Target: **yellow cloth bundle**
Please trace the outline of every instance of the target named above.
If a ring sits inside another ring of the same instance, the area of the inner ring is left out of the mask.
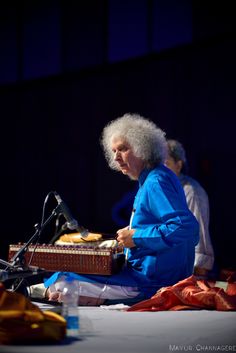
[[[62,316],[51,311],[43,311],[40,309],[22,294],[6,290],[2,282],[0,284],[0,344],[34,344],[57,343],[64,339],[66,334],[66,322]]]

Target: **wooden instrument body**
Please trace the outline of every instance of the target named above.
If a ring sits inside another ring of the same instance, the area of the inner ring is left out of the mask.
[[[29,245],[28,249],[24,256],[25,260],[28,265],[35,266],[50,271],[65,271],[83,274],[89,274],[110,275],[119,271],[124,263],[124,258],[123,249],[117,247],[113,248],[104,248],[69,245],[62,246],[54,245],[39,245],[35,248],[34,244]],[[11,244],[9,247],[9,252],[8,257],[9,261],[19,251],[23,244]]]

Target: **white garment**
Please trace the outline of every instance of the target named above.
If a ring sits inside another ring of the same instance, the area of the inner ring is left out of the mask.
[[[79,281],[75,280],[79,288],[79,295],[89,297],[103,299],[127,299],[136,297],[140,293],[136,287],[129,287],[125,286],[111,285],[99,283],[92,283]],[[36,298],[45,298],[46,289],[43,283],[30,286],[29,291],[28,290],[30,296]],[[57,282],[50,286],[50,291],[53,292],[57,291],[62,293],[65,283],[63,280],[63,276]]]
[[[79,295],[89,297],[103,299],[125,299],[132,298],[136,297],[139,293],[138,289],[135,287],[120,286],[116,285],[111,285],[99,283],[94,283],[79,281],[75,280],[75,281],[78,285],[79,289]],[[57,291],[62,292],[65,283],[63,281],[63,277],[61,277],[59,281],[54,284],[50,287],[50,291]]]
[[[196,267],[203,268],[207,270],[211,270],[213,266],[214,262],[214,252],[209,232],[209,202],[207,193],[199,183],[191,177],[180,174],[180,180],[182,185],[185,193],[187,203],[189,208],[199,222],[200,232],[200,238],[199,242],[195,248],[195,261],[194,266]]]

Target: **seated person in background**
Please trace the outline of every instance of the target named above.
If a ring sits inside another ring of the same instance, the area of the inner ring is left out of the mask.
[[[165,163],[179,178],[185,192],[187,203],[189,208],[195,216],[199,223],[200,229],[200,239],[195,249],[194,274],[202,276],[207,276],[208,271],[212,270],[214,262],[214,253],[209,232],[209,202],[207,193],[198,182],[184,173],[186,169],[186,153],[181,143],[175,140],[171,139],[167,140],[168,146],[168,157]]]
[[[195,254],[195,247],[199,240],[199,226],[197,220],[188,208],[183,190],[179,180],[173,172],[163,164],[167,155],[167,145],[164,132],[152,122],[136,114],[127,114],[112,121],[105,126],[101,138],[101,142],[109,167],[115,170],[119,171],[133,180],[138,180],[139,186],[135,199],[129,225],[117,231],[117,240],[120,246],[123,246],[126,257],[125,265],[119,273],[110,276],[94,275],[75,275],[80,284],[80,294],[79,305],[93,305],[123,303],[128,305],[152,297],[160,287],[172,285],[192,274]],[[49,299],[60,299],[60,289],[48,289],[47,294]],[[51,278],[46,282],[46,286],[52,284]]]

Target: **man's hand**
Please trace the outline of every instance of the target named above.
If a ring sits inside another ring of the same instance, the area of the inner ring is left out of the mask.
[[[135,231],[134,229],[130,229],[127,227],[122,229],[121,229],[117,231],[117,240],[119,244],[120,245],[127,248],[131,248],[136,246],[134,242],[133,241],[132,237]]]

